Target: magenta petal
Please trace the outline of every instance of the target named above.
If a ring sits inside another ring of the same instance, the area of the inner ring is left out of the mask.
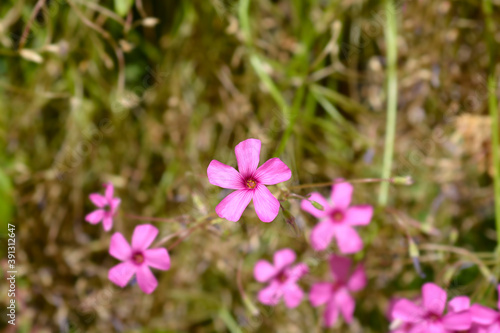
[[[275,252],[273,257],[275,270],[279,271],[288,266],[292,264],[296,259],[296,255],[294,251],[290,249],[286,248]]]
[[[500,320],[496,322],[491,325],[485,333],[496,333],[500,332]]]
[[[283,294],[284,298],[285,305],[289,308],[294,308],[298,306],[301,302],[303,298],[304,294],[302,290],[294,283],[285,286],[283,291],[284,295]]]
[[[110,203],[111,209],[111,213],[114,214],[116,213],[117,209],[121,202],[121,199],[117,198],[113,198],[111,201],[111,205]]]
[[[148,248],[152,243],[156,237],[158,233],[158,229],[154,226],[150,224],[142,224],[144,225],[139,225],[135,227],[132,237],[132,248],[135,250],[144,250]]]
[[[106,214],[104,218],[103,219],[103,227],[105,231],[107,231],[111,230],[113,224],[113,220],[112,216]]]
[[[213,185],[228,189],[244,189],[245,187],[244,181],[242,177],[238,171],[232,167],[222,163],[216,160],[212,160],[208,167],[207,172],[209,182]]]
[[[114,194],[114,188],[112,184],[106,184],[105,187],[106,187],[105,192],[105,197],[108,201],[109,203],[112,199]]]
[[[268,305],[277,305],[279,301],[282,296],[282,291],[279,286],[279,283],[274,282],[270,282],[272,283],[267,287],[263,289],[259,292],[257,297],[259,301],[263,304]]]
[[[301,205],[301,209],[309,213],[315,217],[317,218],[321,218],[327,216],[330,208],[330,205],[324,197],[320,194],[316,192],[313,192],[309,197],[310,200],[319,203],[322,207],[323,205],[323,210],[320,210],[314,207],[310,201],[306,200],[302,200]]]
[[[470,307],[470,311],[472,319],[473,322],[482,325],[489,325],[493,323],[499,316],[497,312],[492,309],[478,304],[475,304]]]
[[[366,286],[367,280],[367,279],[363,265],[359,264],[349,279],[348,283],[347,285],[350,291],[357,291],[361,290]]]
[[[349,273],[352,265],[351,259],[335,255],[331,255],[329,258],[330,269],[336,281],[344,283],[348,282]]]
[[[405,322],[412,323],[416,323],[420,321],[423,317],[425,313],[423,309],[419,307],[412,302],[406,299],[401,299],[395,303],[393,308],[392,315],[395,319],[399,319]]]
[[[315,307],[325,304],[331,297],[333,288],[331,283],[321,282],[323,283],[317,283],[312,286],[310,290],[309,297],[312,306]]]
[[[111,268],[108,272],[108,279],[112,282],[121,287],[125,287],[136,271],[136,266],[130,262],[123,262]]]
[[[253,195],[253,192],[249,190],[236,190],[224,198],[217,206],[215,210],[219,217],[224,218],[230,221],[236,222],[240,219],[242,214],[252,199]]]
[[[90,223],[92,224],[96,224],[100,222],[104,217],[105,211],[101,209],[98,209],[86,215],[85,220]]]
[[[121,233],[117,232],[112,235],[112,236],[110,240],[109,253],[112,256],[120,260],[125,261],[130,259],[132,252],[131,253],[131,248],[126,240]]]
[[[97,193],[94,193],[89,195],[89,199],[93,202],[93,204],[100,208],[104,207],[107,203],[107,201],[105,197]]]
[[[155,248],[153,249],[149,249],[144,252],[145,262],[146,265],[160,270],[168,270],[170,267],[170,258],[168,252],[165,248]]]
[[[137,282],[140,288],[144,293],[149,294],[153,292],[156,288],[158,284],[157,280],[151,271],[146,265],[143,265],[138,267],[136,272]]]
[[[288,281],[293,283],[297,282],[300,278],[309,272],[308,266],[307,265],[303,263],[299,263],[289,270],[288,275]]]
[[[332,185],[331,199],[333,203],[333,208],[338,209],[345,210],[350,204],[353,190],[353,186],[350,183],[344,182],[340,183]]]
[[[259,184],[256,188],[254,192],[253,199],[255,210],[257,215],[262,222],[272,222],[277,216],[279,212],[280,207],[280,203],[268,189],[265,185]]]
[[[428,311],[438,315],[441,315],[444,311],[446,305],[447,295],[445,291],[434,283],[427,283],[423,285],[422,289],[423,307]]]
[[[326,327],[330,327],[334,326],[338,319],[339,310],[334,298],[333,298],[328,301],[323,317],[324,319],[324,324]]]
[[[285,163],[278,158],[271,158],[256,170],[256,172],[254,175],[256,181],[262,184],[267,185],[273,185],[289,180],[291,177],[291,171]]]
[[[345,222],[352,226],[363,225],[368,225],[370,222],[373,215],[373,207],[369,205],[360,205],[356,206],[352,206],[347,209],[345,218]]]
[[[342,315],[347,323],[351,323],[353,318],[353,315],[355,307],[355,302],[354,300],[348,292],[346,288],[341,288],[335,295],[335,301],[339,308]]]
[[[271,265],[268,261],[264,260],[259,260],[256,264],[254,268],[254,275],[255,279],[259,282],[265,282],[267,281],[274,276],[277,272],[273,265]]]
[[[470,308],[470,301],[469,297],[463,296],[458,296],[449,301],[448,306],[448,310],[454,312],[458,312],[466,310]]]
[[[355,229],[349,226],[339,226],[335,231],[335,237],[339,248],[342,253],[346,254],[350,254],[358,252],[363,248],[363,243],[360,237]]]
[[[335,233],[335,228],[330,221],[326,220],[328,221],[323,221],[317,224],[313,229],[310,236],[313,249],[317,251],[321,251],[327,248],[331,241]]]
[[[257,168],[259,163],[261,146],[261,141],[257,139],[248,139],[241,142],[235,147],[235,152],[237,160],[238,165],[238,169],[241,174],[244,178],[251,175],[255,172]]]
[[[442,323],[444,328],[448,330],[454,330],[458,331],[467,330],[471,327],[471,315],[469,311],[462,311],[460,312],[454,312],[446,314],[442,319]]]
[[[497,309],[500,310],[500,283],[497,287],[498,298],[497,303],[498,301],[497,305]]]

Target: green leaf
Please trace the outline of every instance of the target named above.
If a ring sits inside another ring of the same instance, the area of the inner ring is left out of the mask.
[[[0,169],[0,229],[0,234],[5,233],[7,229],[7,224],[12,222],[13,206],[12,194],[13,188],[11,181],[4,171]]]
[[[134,2],[134,0],[114,0],[114,4],[115,10],[120,16],[124,16],[127,15],[127,14],[131,8]]]

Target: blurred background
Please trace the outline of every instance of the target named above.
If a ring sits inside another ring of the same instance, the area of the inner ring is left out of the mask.
[[[94,209],[87,195],[103,191],[102,183],[111,182],[122,202],[113,228],[129,239],[135,225],[149,222],[131,217],[135,215],[174,219],[155,223],[162,236],[185,234],[201,218],[213,213],[216,205],[228,193],[208,183],[206,169],[212,158],[235,167],[234,145],[250,137],[262,140],[261,162],[278,155],[292,170],[291,180],[270,189],[282,198],[296,185],[326,182],[337,179],[381,178],[387,113],[387,7],[379,0],[209,0],[205,1],[147,0],[2,0],[0,7],[0,202],[1,268],[6,271],[7,223],[16,225],[17,299],[16,327],[7,324],[5,314],[0,319],[0,330],[17,332],[388,332],[386,313],[392,297],[415,297],[424,282],[432,281],[448,289],[449,295],[466,295],[487,306],[496,304],[493,281],[499,272],[494,215],[492,121],[488,111],[488,75],[493,74],[488,47],[500,42],[500,28],[486,29],[485,11],[480,1],[394,0],[392,9],[397,23],[397,115],[392,176],[412,176],[413,186],[390,185],[387,205],[378,205],[380,183],[356,183],[353,203],[378,206],[371,225],[359,230],[366,247],[353,258],[365,264],[369,280],[367,288],[356,295],[357,305],[353,325],[339,324],[330,330],[322,329],[322,309],[312,308],[306,298],[297,309],[259,306],[255,295],[263,286],[253,279],[253,266],[258,259],[271,259],[273,251],[290,246],[310,268],[310,274],[299,283],[306,292],[314,282],[330,279],[325,253],[316,254],[309,246],[309,234],[316,221],[300,211],[300,201],[292,198],[282,203],[287,212],[269,224],[260,222],[250,207],[238,223],[217,219],[204,229],[195,231],[170,251],[172,266],[167,272],[155,272],[160,284],[152,295],[144,295],[137,286],[117,287],[106,278],[108,269],[119,262],[107,254],[111,234],[84,221],[85,215]],[[316,190],[327,196],[329,186],[292,190],[302,196]],[[499,1],[493,1],[492,22],[500,20]],[[2,310],[8,302],[6,282],[0,288]]]

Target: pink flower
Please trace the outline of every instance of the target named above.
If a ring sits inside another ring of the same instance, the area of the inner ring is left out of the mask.
[[[132,236],[131,247],[120,232],[115,232],[111,238],[109,252],[109,254],[123,262],[111,268],[108,273],[108,279],[120,287],[124,288],[135,273],[138,284],[142,291],[149,294],[155,290],[158,284],[156,279],[149,267],[152,267],[161,270],[168,270],[170,267],[170,260],[168,252],[165,248],[158,248],[148,249],[158,234],[158,229],[152,225],[148,224],[136,226]]]
[[[260,220],[264,222],[270,222],[274,220],[279,213],[280,203],[271,193],[265,185],[272,185],[289,180],[291,177],[291,170],[278,158],[271,158],[258,168],[261,145],[261,141],[256,139],[248,139],[241,142],[236,146],[235,151],[239,172],[232,167],[212,159],[207,171],[209,182],[212,184],[223,188],[236,190],[223,199],[216,208],[216,212],[219,217],[235,222],[239,220],[243,212],[253,198],[255,210]]]
[[[89,195],[90,200],[99,208],[85,216],[85,220],[92,224],[96,224],[102,221],[104,230],[108,231],[112,228],[113,222],[113,218],[122,199],[117,198],[113,198],[114,188],[112,184],[105,184],[104,186],[106,187],[104,196],[98,193],[93,193]]]
[[[308,268],[305,264],[301,263],[291,268],[291,264],[295,261],[296,257],[295,253],[290,249],[285,248],[274,253],[274,265],[265,260],[259,260],[254,268],[254,276],[257,281],[262,282],[269,282],[268,286],[259,292],[258,298],[261,303],[268,305],[276,305],[283,296],[285,304],[288,308],[293,308],[299,305],[303,297],[303,291],[298,287],[297,282],[302,276],[308,272]]]
[[[366,286],[366,277],[364,269],[362,265],[358,265],[352,274],[350,274],[352,264],[350,259],[334,255],[329,258],[331,272],[334,278],[334,282],[323,282],[314,284],[311,289],[309,297],[311,304],[315,307],[326,304],[326,308],[324,314],[324,325],[331,328],[337,321],[339,312],[348,324],[352,322],[355,305],[355,301],[349,293],[358,291],[362,289]]]
[[[358,252],[362,249],[363,243],[357,232],[352,226],[367,225],[370,223],[373,213],[373,208],[368,205],[349,206],[351,201],[353,189],[352,185],[346,182],[335,184],[332,188],[331,195],[331,199],[327,200],[317,192],[311,194],[309,199],[318,203],[323,206],[323,210],[316,209],[308,200],[303,200],[300,207],[320,220],[320,222],[312,229],[311,238],[312,247],[317,251],[326,249],[334,236],[341,252],[346,254]]]
[[[496,333],[500,332],[500,313],[494,310],[484,306],[477,304],[473,304],[470,309],[471,314],[473,323],[475,323],[475,333]],[[498,294],[498,302],[497,307],[500,311],[500,284],[497,288]]]
[[[467,307],[467,299],[462,297],[453,299],[448,306],[451,312],[444,314],[446,305],[447,295],[445,291],[438,286],[432,283],[425,283],[422,288],[422,305],[417,305],[409,300],[403,299],[396,303],[392,312],[392,316],[404,323],[411,323],[413,326],[409,332],[414,333],[451,333],[455,331],[468,330],[471,326],[471,315]]]

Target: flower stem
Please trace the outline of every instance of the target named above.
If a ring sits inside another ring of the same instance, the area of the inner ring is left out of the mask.
[[[375,178],[367,178],[347,180],[341,179],[343,180],[337,180],[333,182],[329,182],[315,183],[298,185],[289,187],[289,188],[294,190],[298,189],[311,188],[318,187],[329,186],[340,183],[352,183],[350,184],[359,183],[389,183],[403,185],[411,185],[413,182],[411,178],[407,177],[395,177],[387,179]]]
[[[170,218],[161,218],[142,216],[125,213],[124,216],[125,217],[130,219],[141,220],[157,222],[177,222],[182,221],[188,218],[190,216],[186,215],[181,215],[176,217]]]
[[[397,83],[397,37],[396,14],[393,0],[386,0],[385,12],[386,10],[387,23],[385,29],[385,35],[387,46],[387,112],[386,131],[383,163],[382,178],[386,179],[391,177],[392,162],[394,151],[394,146],[396,127],[397,97],[398,86]],[[387,205],[388,198],[389,184],[385,182],[381,184],[379,198],[379,204],[383,206]]]

